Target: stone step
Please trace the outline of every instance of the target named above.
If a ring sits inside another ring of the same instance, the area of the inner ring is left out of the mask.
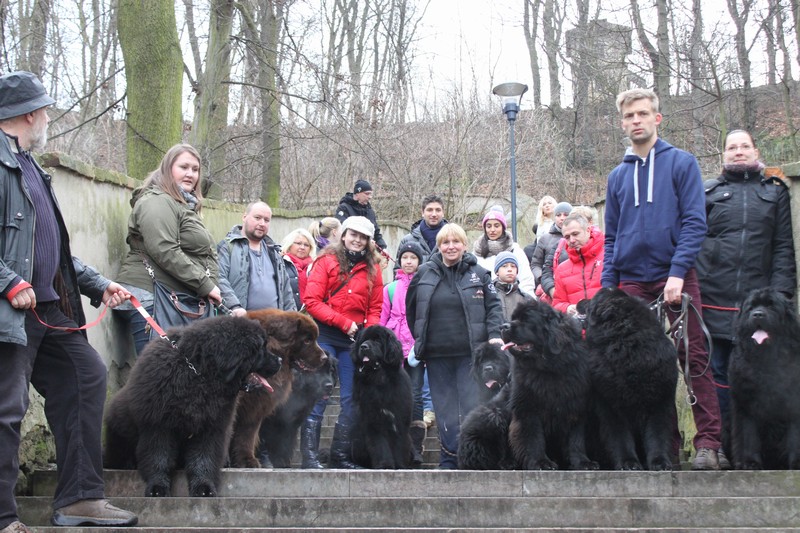
[[[377,470],[223,469],[218,490],[221,498],[349,498],[387,497],[410,498],[425,501],[444,495],[452,498],[499,497],[544,498],[548,497],[575,498],[603,497],[608,498],[693,498],[800,497],[800,471],[655,472],[583,471],[509,471]],[[136,471],[106,470],[104,475],[107,496],[132,498],[144,495],[144,484]],[[32,478],[32,495],[48,497],[54,493],[56,482],[55,471],[36,471]],[[173,477],[173,496],[183,497],[188,495],[185,477],[181,471]]]
[[[681,527],[641,528],[571,527],[481,528],[423,527],[425,528],[365,527],[252,527],[247,528],[207,527],[141,527],[119,528],[74,527],[69,529],[69,533],[99,533],[103,531],[115,531],[121,533],[157,533],[163,531],[174,533],[196,533],[200,532],[221,533],[258,533],[262,532],[277,533],[295,533],[307,531],[313,533],[340,533],[344,532],[373,533],[535,533],[619,533],[642,532],[686,533],[686,528]],[[708,528],[691,528],[694,533],[710,533],[749,532],[755,529],[751,527]],[[800,532],[800,528],[786,528],[759,527],[758,531],[764,533],[778,532],[783,533]],[[65,533],[65,528],[38,526],[35,533]]]
[[[780,528],[797,527],[800,497],[543,497],[511,496],[487,497],[391,497],[222,498],[161,498],[125,497],[112,499],[114,504],[137,513],[142,527],[212,527],[241,528],[260,527],[303,528],[324,526],[331,528],[460,528],[543,528],[659,528],[668,526],[675,528],[759,528],[763,527]],[[21,521],[33,527],[47,525],[52,511],[49,497],[25,497],[18,500]]]

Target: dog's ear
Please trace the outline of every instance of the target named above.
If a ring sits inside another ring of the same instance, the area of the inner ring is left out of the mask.
[[[385,357],[387,365],[400,367],[402,365],[404,358],[402,346],[400,342],[397,338],[394,333],[387,329],[386,342],[386,350]]]

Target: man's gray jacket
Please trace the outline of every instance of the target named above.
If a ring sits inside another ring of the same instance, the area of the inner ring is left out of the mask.
[[[232,228],[224,239],[218,243],[217,247],[219,270],[219,286],[225,305],[230,308],[242,307],[248,310],[247,301],[250,284],[250,259],[248,239],[241,233],[242,225],[237,225]],[[280,252],[280,248],[269,236],[265,236],[261,243],[262,252],[266,252],[273,266],[278,298],[278,308],[287,311],[297,311],[289,276],[286,271],[287,266]]]

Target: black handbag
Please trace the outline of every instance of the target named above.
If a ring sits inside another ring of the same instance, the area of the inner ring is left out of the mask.
[[[163,330],[178,326],[184,326],[194,321],[214,316],[216,312],[214,305],[207,299],[176,291],[172,289],[155,279],[153,270],[146,259],[142,257],[143,262],[153,282],[153,318]],[[152,329],[149,336],[153,338],[159,335]]]

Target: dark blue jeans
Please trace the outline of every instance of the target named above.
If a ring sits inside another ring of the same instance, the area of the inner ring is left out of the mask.
[[[412,421],[422,420],[423,416],[423,388],[425,369],[424,363],[420,362],[416,367],[409,366],[406,359],[404,362],[404,368],[408,375],[411,381],[412,387],[413,406],[412,411]]]
[[[441,447],[439,467],[443,469],[458,469],[457,461],[458,439],[460,431],[460,425],[471,410],[478,405],[478,385],[470,374],[471,356],[460,357],[434,357],[425,361],[427,369]]]
[[[104,497],[101,443],[101,429],[106,390],[107,369],[99,354],[90,346],[86,338],[80,332],[65,332],[47,328],[39,323],[31,311],[26,311],[27,346],[9,343],[0,343],[0,474],[0,530],[18,518],[14,492],[19,468],[18,457],[21,421],[26,412],[29,401],[28,393],[29,383],[45,398],[45,414],[55,440],[57,460],[58,481],[52,506],[57,509],[83,499]],[[64,315],[53,302],[44,302],[37,305],[36,310],[43,321],[54,326],[76,327],[75,322]]]
[[[712,366],[714,379],[716,386],[716,391],[720,409],[722,422],[723,443],[729,439],[731,427],[730,414],[730,401],[728,375],[728,369],[730,357],[733,349],[733,341],[727,339],[713,338],[712,361]]]
[[[352,392],[354,372],[354,367],[350,353],[350,347],[346,348],[334,346],[329,344],[319,343],[320,347],[330,355],[338,359],[338,369],[340,392],[340,400],[341,410],[337,421],[347,426],[351,426],[354,421],[352,403]],[[322,420],[328,402],[320,399],[314,407],[310,416],[316,420]]]
[[[135,309],[131,310],[114,310],[114,313],[128,323],[130,332],[133,338],[137,357],[140,354],[150,339],[150,329],[144,317]],[[153,312],[153,306],[145,307],[146,311],[152,316]]]

